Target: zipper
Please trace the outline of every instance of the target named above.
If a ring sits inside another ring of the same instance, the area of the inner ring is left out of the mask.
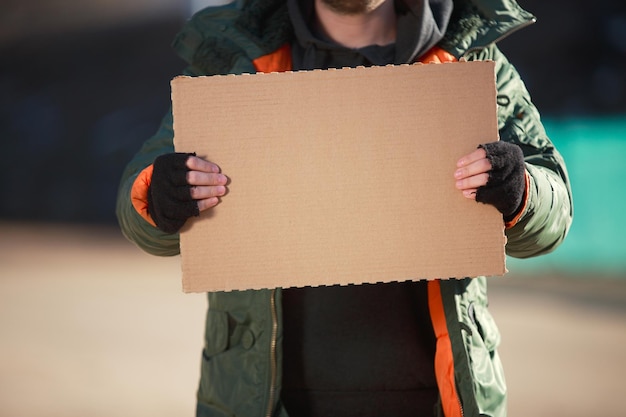
[[[278,319],[276,303],[276,289],[272,289],[270,297],[270,306],[272,322],[272,326],[270,344],[270,379],[269,396],[266,417],[271,417],[273,410],[276,392],[277,374],[277,359],[276,355],[278,326]]]

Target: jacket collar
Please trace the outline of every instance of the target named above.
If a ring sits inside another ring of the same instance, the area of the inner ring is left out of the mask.
[[[506,37],[512,33],[535,22],[535,16],[521,8],[515,0],[454,0],[454,8],[446,34],[440,45],[445,50],[460,58],[475,50],[484,48]]]
[[[271,52],[289,40],[293,36],[287,8],[287,0],[237,0],[225,6],[206,8],[195,14],[176,37],[172,45],[180,56],[199,72],[207,74],[214,74],[232,72],[234,63],[236,72],[255,71],[250,61]],[[454,6],[444,37],[439,46],[459,58],[474,50],[483,48],[534,22],[536,17],[522,9],[515,0],[453,0]],[[233,41],[233,30],[237,35]],[[243,61],[248,61],[249,65],[244,65]]]

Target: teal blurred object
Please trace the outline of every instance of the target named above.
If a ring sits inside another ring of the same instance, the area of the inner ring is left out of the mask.
[[[574,203],[574,220],[568,236],[563,244],[552,253],[535,258],[523,260],[507,258],[507,266],[510,271],[527,272],[540,269],[580,274],[592,272],[601,272],[626,278],[626,222],[623,217],[626,206],[626,115],[601,118],[553,119],[543,120],[547,132],[565,159],[569,173],[572,187]]]

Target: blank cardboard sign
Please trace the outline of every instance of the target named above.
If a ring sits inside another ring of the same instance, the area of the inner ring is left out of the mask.
[[[203,77],[177,77],[171,82],[176,151],[194,153],[218,164],[230,180],[228,192],[217,206],[188,221],[181,232],[180,242],[184,292],[195,292],[368,283],[505,274],[503,219],[495,208],[464,198],[454,185],[456,161],[482,143],[498,140],[494,62],[465,62],[457,63],[395,66],[318,71]]]

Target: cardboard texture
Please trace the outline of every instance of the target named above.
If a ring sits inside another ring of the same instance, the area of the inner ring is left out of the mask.
[[[229,191],[218,206],[185,223],[180,239],[184,292],[195,292],[368,283],[505,274],[503,219],[495,208],[464,198],[455,187],[453,174],[459,157],[476,149],[478,144],[498,140],[494,62],[463,62],[445,64],[411,65],[301,72],[203,77],[177,77],[171,82],[176,151],[194,153],[218,164],[230,180]]]

